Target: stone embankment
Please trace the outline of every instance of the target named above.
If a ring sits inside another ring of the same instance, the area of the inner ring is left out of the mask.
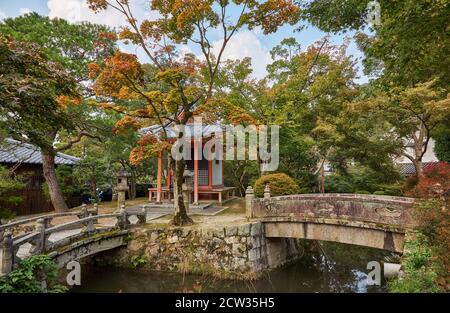
[[[156,227],[135,229],[131,232],[127,247],[105,255],[96,259],[102,263],[119,266],[127,266],[138,267],[144,270],[173,271],[186,273],[209,274],[221,278],[250,279],[258,277],[265,270],[275,268],[297,258],[299,249],[295,239],[283,238],[265,238],[263,225],[259,222],[250,223],[246,222],[237,225],[209,228],[188,227],[184,228],[170,227]]]

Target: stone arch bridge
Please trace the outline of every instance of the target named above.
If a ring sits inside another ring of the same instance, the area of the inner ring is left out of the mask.
[[[370,247],[402,253],[407,230],[412,227],[411,209],[416,199],[400,197],[351,194],[308,194],[274,197],[270,197],[270,191],[267,187],[263,198],[255,200],[252,188],[248,188],[246,196],[246,214],[248,218],[260,220],[264,226],[265,238],[296,238],[336,242]]]
[[[94,255],[98,253],[116,248],[127,244],[126,238],[130,230],[130,226],[144,224],[146,220],[147,213],[144,208],[138,212],[127,211],[123,206],[117,213],[99,215],[96,205],[92,211],[83,206],[82,210],[64,213],[58,213],[24,219],[0,226],[0,277],[8,274],[17,267],[20,261],[33,255],[46,254],[61,268],[71,261]],[[51,221],[55,218],[69,216],[76,217],[76,220],[63,224],[52,226]],[[31,223],[35,224],[30,230],[13,235],[19,227],[25,228]]]

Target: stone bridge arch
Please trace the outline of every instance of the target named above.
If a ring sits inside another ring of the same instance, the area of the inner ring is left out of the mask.
[[[251,189],[247,189],[247,217],[260,220],[264,225],[264,233],[267,238],[295,238],[328,241],[365,246],[402,253],[406,231],[413,226],[411,215],[411,209],[415,202],[414,198],[352,194],[308,194],[274,197],[270,197],[270,191],[266,189],[264,199],[254,199]]]

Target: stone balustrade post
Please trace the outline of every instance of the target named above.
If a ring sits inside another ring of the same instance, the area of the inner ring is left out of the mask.
[[[46,228],[50,228],[52,226],[51,223],[53,219],[53,217],[48,217],[44,218],[45,229]]]
[[[268,185],[266,185],[264,189],[264,199],[270,199],[271,195],[270,186]]]
[[[93,232],[95,229],[94,222],[95,220],[93,219],[92,219],[88,220],[88,221],[84,223],[84,228],[83,226],[82,232],[87,233]],[[91,214],[90,216],[92,216]]]
[[[89,213],[88,215],[87,205],[84,203],[83,203],[81,208],[80,213],[78,216],[79,219],[86,218],[84,217],[88,217]]]
[[[13,254],[13,246],[12,233],[8,230],[6,231],[5,231],[3,235],[3,239],[0,243],[0,277],[6,275],[7,275],[12,271],[13,267],[13,263],[14,259]]]
[[[118,225],[121,229],[125,229],[128,225],[129,223],[127,213],[125,207],[126,206],[122,204],[120,207],[120,212],[119,210],[120,215],[118,218]]]
[[[92,211],[91,215],[94,216],[98,216],[99,212],[98,207],[98,203],[94,203],[93,211]],[[96,220],[93,220],[93,223],[97,224],[98,223],[98,219],[94,219]]]
[[[145,206],[143,205],[142,204],[140,211],[137,216],[138,220],[138,224],[145,224],[146,222],[147,211]]]
[[[247,186],[249,187],[246,190],[245,201],[246,199],[246,216],[248,219],[252,218],[252,203],[255,197],[253,189],[251,186]]]
[[[45,252],[46,246],[46,240],[45,235],[46,223],[45,219],[41,218],[36,221],[35,231],[39,234],[37,238],[32,242],[31,241],[32,246],[29,252],[33,255],[41,254],[41,253]]]

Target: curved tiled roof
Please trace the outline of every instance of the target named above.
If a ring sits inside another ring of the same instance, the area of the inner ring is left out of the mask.
[[[0,163],[11,163],[38,164],[42,164],[42,160],[40,150],[39,148],[33,145],[26,143],[21,142],[10,138],[5,138],[0,145]],[[81,159],[62,153],[57,153],[55,160],[55,164],[73,165]]]
[[[399,164],[401,172],[401,173],[406,176],[412,176],[416,175],[416,171],[414,166],[413,163],[401,163]],[[445,162],[422,162],[422,167],[424,171],[431,170],[440,166],[441,165],[447,163]]]
[[[203,125],[195,126],[192,124],[185,125],[185,130],[186,134],[184,135],[188,138],[195,137],[208,137],[218,132],[224,132],[224,127],[220,125]],[[140,133],[144,135],[146,134],[150,134],[158,136],[163,132],[163,128],[159,125],[155,125],[140,129]],[[172,126],[167,126],[166,130],[168,138],[177,138],[178,134]]]

